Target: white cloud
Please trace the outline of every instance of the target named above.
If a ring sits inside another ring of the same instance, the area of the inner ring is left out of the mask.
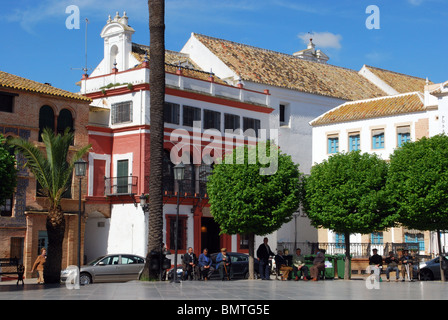
[[[338,34],[334,34],[330,32],[313,32],[312,34],[308,33],[301,33],[297,36],[306,44],[307,44],[309,43],[310,35],[313,40],[313,42],[317,47],[322,48],[329,48],[340,49],[341,47],[342,36]]]

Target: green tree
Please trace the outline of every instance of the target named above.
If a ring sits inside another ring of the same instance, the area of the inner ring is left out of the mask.
[[[440,230],[448,230],[448,135],[438,135],[430,138],[425,137],[415,142],[406,143],[400,148],[395,150],[390,159],[390,167],[387,182],[387,189],[397,210],[398,222],[411,229],[434,231],[438,232],[439,246],[439,254],[441,254],[440,235]],[[442,276],[444,281],[444,272]]]
[[[290,156],[281,153],[279,148],[272,144],[268,146],[262,142],[255,147],[238,147],[220,163],[215,165],[212,173],[207,184],[207,191],[212,215],[221,228],[221,234],[243,234],[248,236],[249,242],[249,278],[253,280],[254,256],[254,241],[255,235],[265,235],[276,231],[285,223],[290,221],[294,212],[298,209],[300,202],[298,189],[300,174],[297,165],[293,163]],[[268,162],[266,157],[260,155],[268,155],[271,170],[264,171]]]
[[[150,268],[152,257],[151,252],[161,252],[162,248],[163,234],[163,154],[164,132],[164,113],[165,91],[165,0],[148,0],[150,41],[150,123],[151,127],[150,148],[149,210],[148,227],[148,241],[146,261],[141,277],[142,280],[147,279],[156,279],[159,271]]]
[[[79,160],[89,149],[90,145],[79,148],[73,155],[69,155],[69,149],[74,136],[68,127],[63,135],[55,134],[51,129],[44,129],[41,136],[46,150],[42,150],[31,142],[24,139],[18,138],[11,139],[9,143],[15,146],[17,151],[21,153],[26,160],[25,166],[29,169],[41,186],[41,191],[48,199],[49,206],[46,221],[46,227],[48,235],[48,246],[47,251],[48,255],[44,271],[44,279],[45,283],[60,283],[60,278],[62,255],[62,246],[65,230],[65,221],[64,214],[60,205],[62,196],[70,185],[69,180],[72,175],[75,161]]]
[[[17,182],[17,171],[15,167],[16,162],[15,157],[11,154],[9,146],[5,142],[5,138],[0,133],[0,181],[3,181],[0,185],[0,206],[5,204],[6,200],[10,198],[14,192]]]
[[[359,150],[348,153],[339,153],[332,156],[328,159],[312,167],[310,175],[303,180],[303,200],[304,208],[313,226],[326,228],[345,235],[346,258],[344,279],[350,279],[349,265],[350,257],[350,234],[355,233],[365,234],[386,229],[394,225],[394,217],[389,214],[389,208],[385,190],[386,178],[388,170],[388,164],[376,155],[367,153],[361,154]]]

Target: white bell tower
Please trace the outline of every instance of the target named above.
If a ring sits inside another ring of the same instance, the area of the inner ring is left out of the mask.
[[[104,40],[104,59],[102,63],[102,70],[98,70],[102,74],[107,74],[112,73],[114,68],[118,68],[118,71],[123,71],[129,69],[132,58],[132,36],[135,31],[133,28],[128,25],[128,18],[125,11],[122,17],[120,17],[118,11],[113,19],[112,19],[110,15],[106,25],[101,32],[101,36]]]

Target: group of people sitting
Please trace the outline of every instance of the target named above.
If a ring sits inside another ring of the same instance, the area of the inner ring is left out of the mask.
[[[298,247],[292,261],[292,265],[289,264],[285,257],[284,252],[280,250],[276,255],[272,252],[268,244],[268,238],[265,237],[262,244],[258,247],[257,254],[257,258],[259,261],[259,273],[262,280],[270,280],[270,271],[269,258],[273,255],[277,270],[281,275],[281,280],[288,280],[291,271],[295,274],[294,280],[298,281],[302,276],[305,281],[309,280],[318,281],[321,272],[325,271],[325,249],[318,249],[313,261],[313,265],[309,268],[306,264],[305,258],[301,253],[301,249]]]
[[[205,248],[198,258],[196,256],[191,247],[189,247],[187,251],[182,258],[183,271],[183,280],[191,280],[195,279],[196,280],[203,279],[204,281],[208,281],[217,267],[221,280],[228,280],[232,279],[233,275],[230,256],[227,253],[226,248],[222,248],[220,253],[216,257],[215,264],[209,255],[207,247]]]
[[[415,260],[413,256],[409,254],[409,250],[404,249],[402,257],[395,257],[393,251],[389,251],[389,256],[384,259],[384,263],[386,266],[386,270],[385,270],[387,282],[391,281],[390,280],[390,273],[396,271],[396,276],[395,281],[399,281],[399,266],[401,263],[401,272],[402,276],[401,281],[405,281],[406,275],[409,281],[413,281],[413,267]],[[372,249],[373,255],[369,257],[369,266],[375,267],[379,276],[380,273],[383,266],[383,258],[378,253],[378,249]]]

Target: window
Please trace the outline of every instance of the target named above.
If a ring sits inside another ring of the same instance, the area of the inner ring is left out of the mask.
[[[335,236],[335,240],[336,246],[334,246],[338,249],[346,248],[345,247],[345,235],[341,233],[336,233]]]
[[[16,94],[7,93],[3,92],[0,92],[0,112],[5,112],[12,113],[14,108],[14,97],[18,95]]]
[[[221,129],[221,113],[219,112],[208,110],[204,110],[204,130],[209,129],[216,129],[220,131]]]
[[[384,129],[374,129],[376,130],[372,130],[372,148],[375,149],[383,149],[385,146],[385,140],[384,133]]]
[[[117,124],[129,122],[132,122],[132,101],[126,101],[128,102],[123,102],[112,104],[111,109],[111,123],[113,124]]]
[[[349,134],[349,151],[355,151],[360,150],[360,135],[359,133]]]
[[[423,251],[425,250],[424,235],[423,233],[411,233],[407,232],[409,233],[405,233],[405,243],[418,243],[419,249],[419,251]]]
[[[256,119],[249,118],[243,117],[243,129],[245,133],[245,135],[249,136],[253,136],[258,137],[258,131],[261,127],[261,123],[260,120]],[[252,130],[254,130],[253,134],[252,131]]]
[[[47,249],[48,247],[48,238],[47,231],[38,231],[38,239],[37,254],[40,255],[41,253],[41,249],[43,248]]]
[[[285,104],[280,104],[279,107],[279,124],[280,126],[284,126],[289,124],[289,106]]]
[[[380,245],[378,244],[383,244],[383,232],[374,232],[372,233],[371,234],[371,244]]]
[[[231,114],[224,114],[224,129],[227,130],[236,130],[241,128],[240,121],[240,116]]]
[[[53,109],[50,106],[46,105],[40,108],[39,113],[39,134],[38,141],[42,143],[42,138],[41,136],[45,128],[50,128],[53,132],[55,128],[55,118]]]
[[[183,106],[183,125],[193,127],[194,121],[201,121],[201,109],[196,107],[187,106]]]
[[[183,216],[179,216],[178,233],[177,241],[178,245],[178,250],[186,250],[187,244],[186,246],[187,234],[187,217]],[[169,216],[167,216],[168,223],[169,229],[169,238],[168,249],[173,250],[175,249],[175,239],[176,221],[176,217],[175,215]]]
[[[129,161],[127,160],[118,160],[117,163],[117,193],[128,194],[126,193],[131,193],[128,186],[129,185],[128,181],[129,171]]]
[[[62,109],[59,114],[57,121],[57,133],[61,134],[64,133],[64,132],[66,128],[70,128],[70,132],[74,132],[74,127],[72,113],[67,109]]]
[[[331,154],[337,153],[339,150],[339,140],[338,136],[329,136],[328,139],[328,153]]]
[[[164,107],[164,122],[167,123],[175,124],[179,125],[180,111],[180,105],[175,103],[165,102]]]
[[[397,143],[398,147],[400,147],[405,143],[411,141],[410,136],[410,126],[405,126],[401,127],[398,127],[397,130]]]
[[[5,204],[4,205],[0,205],[0,216],[5,217],[11,217],[12,215],[13,199],[12,197],[5,200]]]

